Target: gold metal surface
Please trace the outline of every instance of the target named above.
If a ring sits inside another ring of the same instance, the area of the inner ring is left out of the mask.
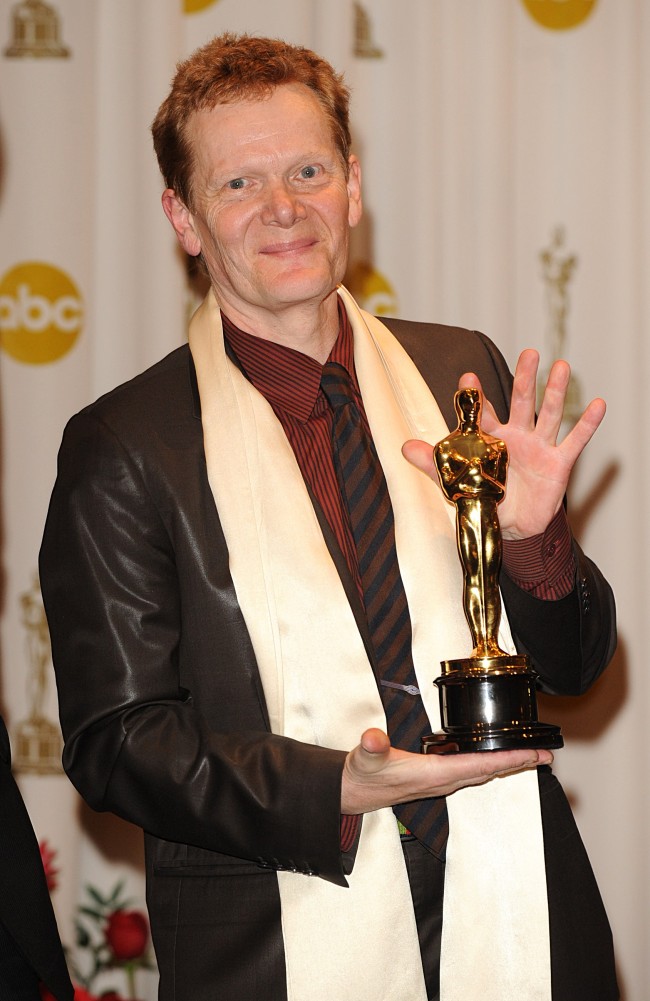
[[[464,575],[463,603],[474,646],[471,657],[441,661],[442,675],[433,682],[438,686],[442,729],[421,739],[421,752],[443,754],[491,751],[521,747],[558,748],[564,745],[559,727],[538,721],[536,698],[536,675],[528,656],[502,651],[498,642],[501,602],[499,582],[503,543],[496,509],[505,495],[508,461],[507,447],[502,440],[483,433],[480,428],[481,394],[477,389],[465,388],[456,393],[454,401],[459,420],[458,428],[435,446],[434,457],[443,493],[456,508],[456,528],[457,544]]]
[[[481,395],[478,389],[466,388],[455,393],[455,405],[459,420],[458,428],[434,447],[434,456],[443,493],[456,507],[456,532],[458,549],[464,574],[463,603],[474,647],[470,658],[484,661],[476,666],[477,671],[484,671],[489,660],[488,670],[498,669],[498,663],[492,666],[492,659],[510,657],[498,644],[498,633],[501,611],[499,581],[502,553],[502,542],[496,507],[505,495],[508,460],[507,447],[503,441],[483,433],[480,428]]]

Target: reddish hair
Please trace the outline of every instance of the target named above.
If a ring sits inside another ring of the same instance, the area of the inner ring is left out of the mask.
[[[276,39],[224,33],[197,50],[186,60],[178,64],[169,95],[159,108],[151,128],[156,155],[166,186],[172,189],[186,205],[190,205],[192,190],[193,151],[187,132],[187,125],[193,113],[202,110],[212,110],[215,106],[245,100],[258,100],[270,96],[275,87],[283,84],[300,83],[310,88],[318,99],[330,123],[334,141],[347,172],[351,141],[349,125],[349,90],[330,64],[309,49]]]

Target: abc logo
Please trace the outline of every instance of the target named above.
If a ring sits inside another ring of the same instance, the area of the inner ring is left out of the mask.
[[[574,27],[586,19],[592,12],[597,0],[523,0],[524,5],[533,18],[547,28],[558,30],[566,30]]]
[[[7,353],[18,361],[33,364],[46,364],[60,358],[71,349],[81,332],[83,319],[83,304],[78,289],[68,275],[54,266],[40,262],[27,262],[14,266],[0,280],[0,344]]]
[[[365,262],[359,261],[352,265],[345,277],[345,284],[366,311],[379,316],[393,316],[398,315],[397,297],[394,289],[384,275]]]
[[[184,12],[187,14],[196,13],[203,10],[217,2],[217,0],[184,0]]]

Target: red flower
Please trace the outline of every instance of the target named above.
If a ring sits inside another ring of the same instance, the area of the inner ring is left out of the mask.
[[[97,997],[89,992],[84,988],[76,986],[74,992],[74,1001],[98,1001]]]
[[[54,863],[56,858],[57,852],[49,847],[47,840],[43,840],[39,845],[40,852],[48,889],[51,894],[56,889],[57,883],[56,877],[58,876],[59,870],[55,868]]]
[[[149,932],[148,922],[144,914],[138,911],[123,911],[117,910],[110,915],[105,930],[105,938],[115,960],[119,962],[124,962],[142,957],[148,944]]]
[[[74,990],[74,1001],[98,1001],[95,995],[90,994],[86,989],[76,986]],[[41,1001],[56,1001],[55,996],[41,983],[40,988]]]

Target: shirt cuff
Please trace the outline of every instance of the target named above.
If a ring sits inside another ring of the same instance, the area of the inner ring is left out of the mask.
[[[576,560],[573,551],[571,534],[564,507],[560,507],[544,533],[522,540],[503,540],[503,568],[517,586],[542,600],[558,600],[570,594],[575,585]]]
[[[340,822],[340,846],[342,852],[350,851],[354,843],[357,836],[361,819],[361,815],[341,815]]]

